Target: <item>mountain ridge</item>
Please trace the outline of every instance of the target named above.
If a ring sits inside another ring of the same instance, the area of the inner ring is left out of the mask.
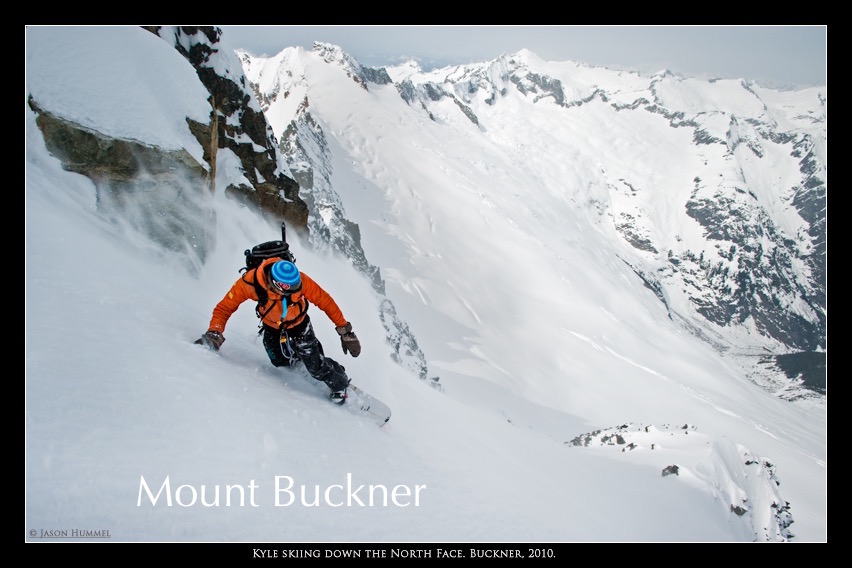
[[[573,189],[578,201],[598,213],[593,222],[605,222],[635,251],[624,259],[665,305],[695,333],[716,337],[715,346],[723,351],[746,351],[751,355],[742,361],[752,375],[758,369],[751,354],[779,355],[824,353],[826,347],[825,242],[826,166],[826,92],[820,87],[794,92],[773,91],[744,80],[696,80],[661,71],[651,77],[568,62],[545,62],[526,49],[482,64],[468,64],[424,73],[409,63],[385,70],[402,100],[433,122],[447,128],[465,128],[464,123],[508,152],[540,151],[533,138],[547,133],[547,126],[534,120],[522,130],[500,132],[496,120],[505,105],[523,104],[533,117],[538,105],[555,106],[575,115],[565,120],[585,120],[594,137],[609,124],[640,124],[654,135],[638,136],[635,130],[626,137],[650,151],[662,154],[647,138],[666,139],[673,130],[687,133],[671,158],[682,166],[678,183],[660,183],[661,175],[630,171],[634,154],[621,161],[616,154],[600,162],[602,178]],[[327,64],[341,69],[364,90],[388,84],[384,81],[374,82],[357,62],[338,47],[319,43],[309,52],[298,48],[292,57],[316,55]],[[550,161],[557,162],[562,151],[594,163],[600,160],[581,145],[555,137],[546,147],[559,149]],[[670,192],[676,206],[661,215],[641,195],[659,191]],[[251,84],[260,97],[267,101],[274,129],[281,130],[287,116],[275,113],[277,97],[262,90],[255,78]],[[776,367],[772,387],[789,395],[789,378]],[[301,78],[299,87],[304,107],[310,106],[310,82]],[[610,146],[624,145],[615,133],[601,142]],[[805,382],[819,384],[819,369]],[[318,165],[329,157],[303,158]],[[627,118],[616,122],[601,111]],[[300,77],[298,69],[288,69],[287,74]],[[781,172],[769,183],[769,171]],[[810,396],[806,391],[791,396]]]

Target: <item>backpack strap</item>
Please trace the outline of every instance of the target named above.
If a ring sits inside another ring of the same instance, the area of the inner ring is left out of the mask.
[[[298,312],[294,318],[287,320],[282,321],[282,328],[287,324],[297,320],[303,316],[308,309],[308,302],[306,297],[302,294],[300,298],[297,302],[293,302],[291,298],[285,296],[286,304],[284,308],[284,312],[283,317],[286,318],[287,312],[287,307],[295,304],[298,308]]]
[[[274,306],[274,303],[269,306],[264,312],[262,308],[268,303],[269,299],[268,291],[261,285],[257,276],[259,267],[245,272],[241,277],[242,281],[253,286],[258,298],[258,302],[255,308],[256,315],[260,320],[261,329],[262,327],[263,318],[271,311]],[[251,273],[253,273],[253,278],[250,280],[246,280],[246,276]]]

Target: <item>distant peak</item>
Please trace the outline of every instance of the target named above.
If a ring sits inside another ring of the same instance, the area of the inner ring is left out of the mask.
[[[322,42],[314,42],[312,50],[315,53],[321,56],[328,61],[334,60],[339,61],[343,61],[350,57],[345,53],[341,47],[334,44]]]
[[[342,48],[334,44],[323,42],[315,41],[312,50],[319,53],[336,53],[342,55],[343,53]]]
[[[328,63],[337,63],[350,70],[357,72],[361,66],[359,62],[346,52],[339,46],[333,44],[322,42],[314,42],[312,52],[320,56]]]
[[[523,48],[510,56],[516,59],[523,63],[539,62],[543,61],[537,54],[526,48]]]
[[[400,64],[394,67],[403,68],[412,72],[422,72],[422,68],[419,62],[413,58],[405,61]]]

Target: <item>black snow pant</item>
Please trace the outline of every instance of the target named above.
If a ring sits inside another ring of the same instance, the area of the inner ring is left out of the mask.
[[[343,366],[334,360],[324,356],[323,347],[315,334],[309,316],[305,320],[294,328],[287,330],[274,328],[263,324],[263,345],[273,365],[277,367],[294,365],[299,361],[303,362],[308,372],[314,379],[326,383],[332,391],[343,390],[350,382]]]

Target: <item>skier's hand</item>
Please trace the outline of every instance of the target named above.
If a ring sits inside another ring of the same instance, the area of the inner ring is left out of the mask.
[[[358,357],[361,351],[361,347],[360,342],[354,332],[349,332],[341,336],[342,347],[344,354],[349,353],[354,357]]]
[[[225,339],[218,331],[211,330],[204,333],[199,339],[194,342],[196,344],[202,345],[214,351],[218,351],[221,346],[224,343]]]
[[[347,322],[344,326],[336,327],[336,331],[341,337],[342,348],[345,355],[348,353],[357,358],[361,351],[361,346],[359,340],[352,330],[351,323]]]

